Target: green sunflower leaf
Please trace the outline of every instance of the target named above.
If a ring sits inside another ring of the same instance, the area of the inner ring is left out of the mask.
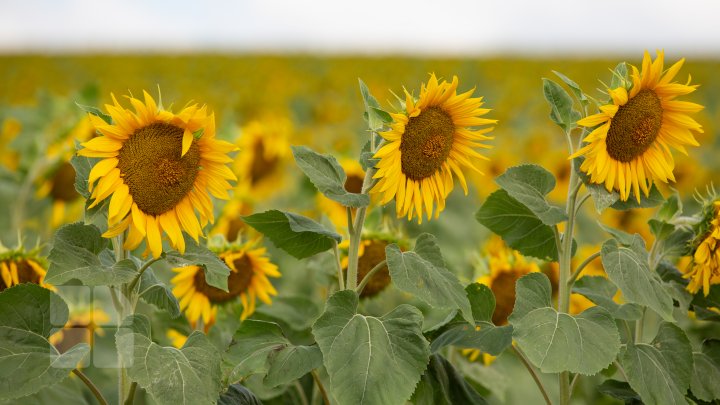
[[[361,79],[358,79],[359,85],[365,108],[364,116],[368,124],[368,128],[372,131],[377,131],[383,128],[384,124],[392,122],[392,118],[388,113],[381,109],[379,104],[366,85]]]
[[[109,115],[104,113],[99,109],[95,107],[91,106],[84,105],[77,102],[75,102],[76,106],[82,110],[83,111],[88,113],[99,117],[104,120],[107,124],[111,124],[112,123],[112,119]]]
[[[227,391],[223,393],[217,401],[217,405],[262,405],[262,402],[246,387],[240,384],[233,384],[228,387]]]
[[[343,290],[332,295],[327,302],[325,311],[313,327],[313,334],[323,354],[323,361],[330,377],[329,391],[339,405],[363,404],[370,405],[399,404],[409,400],[427,365],[429,357],[428,344],[421,333],[422,315],[417,309],[409,305],[401,305],[382,317],[365,316],[357,312],[359,299],[355,291]]]
[[[167,311],[172,318],[178,318],[181,314],[179,304],[174,294],[172,293],[171,288],[156,278],[152,269],[148,268],[142,275],[140,281],[139,293],[138,294],[141,299],[146,302],[153,305],[159,309]]]
[[[714,339],[703,342],[702,351],[693,353],[693,372],[690,385],[692,392],[698,399],[709,402],[715,400],[720,399],[720,384],[717,383],[720,381],[720,340]]]
[[[682,329],[668,322],[662,322],[655,338],[650,344],[629,344],[621,354],[619,360],[625,371],[629,383],[633,390],[639,394],[643,402],[648,405],[687,404],[685,393],[690,385],[693,369],[693,358],[689,341]]]
[[[596,374],[608,366],[615,358],[620,348],[619,334],[614,320],[608,311],[600,307],[592,307],[577,315],[557,312],[552,306],[550,280],[542,273],[531,273],[517,280],[515,309],[509,319],[513,327],[513,337],[532,363],[545,373],[554,373],[566,371],[588,375]]]
[[[647,198],[641,191],[641,198],[639,204],[632,193],[629,197],[627,201],[618,201],[611,205],[611,208],[618,210],[625,210],[641,208],[653,208],[662,205],[666,200],[654,184],[650,188]]]
[[[224,262],[218,258],[218,256],[203,245],[196,244],[194,240],[185,234],[184,234],[186,250],[184,254],[174,251],[165,252],[163,257],[171,266],[178,267],[192,265],[196,265],[203,268],[206,282],[210,285],[227,292],[228,288],[227,280],[230,273],[230,270]]]
[[[77,192],[85,199],[89,199],[91,194],[88,185],[89,174],[93,167],[101,159],[95,158],[91,158],[78,155],[74,153],[70,160],[71,164],[75,170],[76,174],[74,186]],[[75,148],[77,149],[81,148],[80,142],[76,141],[75,144]]]
[[[328,198],[341,204],[348,207],[358,208],[369,205],[370,200],[368,195],[348,192],[345,188],[345,184],[347,177],[343,169],[334,157],[330,155],[319,154],[304,146],[292,146],[292,152],[298,166],[320,192]]]
[[[548,261],[558,261],[557,248],[553,229],[547,225],[532,211],[522,203],[513,197],[503,188],[492,193],[483,204],[476,214],[477,221],[501,237],[507,245],[525,255]],[[573,240],[573,251],[576,245]]]
[[[605,381],[597,388],[600,393],[623,401],[627,405],[643,405],[639,395],[633,390],[627,382],[609,379]]]
[[[137,268],[134,262],[128,259],[113,264],[112,258],[104,261],[100,259],[106,256],[108,244],[108,239],[103,238],[99,229],[94,225],[88,225],[79,222],[65,225],[56,232],[48,259],[50,263],[45,279],[50,284],[60,285],[77,278],[83,285],[91,286],[110,285],[120,285],[131,281],[137,273]]]
[[[641,318],[643,313],[643,309],[640,305],[631,303],[625,304],[617,304],[612,300],[617,291],[617,287],[604,277],[596,276],[586,276],[579,279],[574,283],[573,292],[578,293],[591,300],[595,304],[604,308],[616,319],[629,320],[637,320]]]
[[[584,108],[589,104],[589,99],[576,82],[572,80],[563,74],[557,71],[551,71],[562,80],[565,84],[569,86],[575,96],[579,101]]]
[[[510,346],[512,342],[512,326],[508,325],[497,327],[492,322],[492,316],[496,305],[495,298],[489,287],[478,283],[473,283],[467,286],[465,290],[471,305],[474,321],[473,326],[463,322],[453,322],[447,326],[445,330],[431,342],[431,352],[435,353],[445,346],[452,345],[463,348],[473,348],[497,356]]]
[[[613,76],[611,80],[610,88],[613,89],[620,87],[626,87],[630,82],[628,73],[627,63],[621,62],[612,70]]]
[[[581,118],[581,114],[573,108],[574,103],[569,94],[557,83],[549,79],[543,78],[543,92],[545,98],[551,107],[550,119],[559,126],[566,132],[568,132],[577,126],[576,122]]]
[[[121,362],[127,366],[129,378],[151,395],[156,403],[173,405],[182,404],[206,404],[215,403],[219,396],[221,389],[220,353],[203,333],[196,331],[191,334],[182,348],[164,347],[151,341],[150,320],[142,315],[132,315],[124,319],[116,334],[116,343]]]
[[[48,341],[52,332],[65,326],[69,313],[67,305],[58,295],[35,284],[25,283],[7,289],[0,293],[0,400],[14,399],[30,395],[64,380],[90,350],[87,344],[79,344],[62,354]]]
[[[455,275],[447,269],[436,239],[433,235],[425,233],[420,235],[417,240],[414,251],[408,252],[402,252],[396,244],[391,244],[386,247],[386,259],[391,278],[396,287],[421,299],[434,307],[459,309],[468,323],[474,324],[471,307],[462,285]]]
[[[286,384],[300,378],[311,371],[323,365],[322,353],[317,345],[311,346],[288,346],[278,351],[271,353],[269,359],[269,368],[264,383],[269,386],[274,387],[282,384]]]
[[[342,237],[338,234],[327,229],[318,223],[304,216],[277,210],[271,210],[265,212],[242,217],[243,221],[265,235],[279,248],[299,259],[306,258],[327,250],[333,247],[334,243],[341,241]]]
[[[236,332],[229,346],[223,356],[223,363],[224,373],[229,381],[238,381],[254,374],[266,373],[269,367],[268,358],[273,352],[281,350],[291,344],[284,335],[279,325],[275,323],[248,319],[244,321]]]
[[[608,240],[603,245],[601,251],[602,262],[610,280],[620,288],[626,301],[630,303],[634,303],[651,308],[669,322],[673,320],[673,301],[669,290],[658,274],[650,269],[647,260],[647,253],[644,248],[644,243],[639,235],[634,235],[635,243],[630,247],[623,246],[615,239]]]
[[[548,203],[545,196],[555,188],[556,182],[553,174],[540,166],[528,164],[509,168],[506,172],[496,178],[495,182],[509,194],[510,196],[518,201],[531,211],[546,225],[554,225],[568,219],[563,209],[559,207],[553,206]]]
[[[433,354],[430,358],[428,368],[422,377],[412,397],[412,403],[416,405],[443,405],[466,404],[474,404],[481,405],[486,403],[483,397],[477,392],[473,386],[468,383],[460,372],[446,359],[438,354]]]

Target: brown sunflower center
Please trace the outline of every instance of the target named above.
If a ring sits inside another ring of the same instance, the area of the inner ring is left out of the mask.
[[[147,214],[154,215],[160,215],[170,210],[185,197],[192,188],[199,170],[200,152],[197,142],[193,141],[187,153],[181,158],[183,129],[167,123],[156,122],[139,129],[125,142],[119,153],[119,161],[118,166],[124,181],[128,185],[130,194],[140,210]]]
[[[18,280],[20,284],[24,283],[28,283],[39,284],[41,280],[41,277],[32,267],[25,259],[15,260],[10,259],[3,262],[7,267],[9,271],[10,267],[11,268],[10,264],[12,260],[17,268]],[[3,277],[0,277],[0,292],[10,287],[4,281]]]
[[[266,157],[264,141],[258,140],[253,147],[253,157],[250,169],[250,182],[254,185],[268,176],[274,169],[277,165],[279,160],[276,156],[270,157]]]
[[[380,240],[374,240],[365,246],[363,255],[358,259],[358,283],[379,263],[385,259],[385,249],[388,243]],[[362,298],[375,296],[385,289],[389,285],[391,280],[387,266],[385,266],[372,276],[360,295]]]
[[[439,107],[431,107],[424,110],[416,117],[411,117],[405,127],[400,146],[402,171],[409,179],[418,180],[432,176],[442,165],[449,155],[453,145],[455,126],[450,115]]]
[[[493,278],[491,289],[496,298],[496,306],[492,318],[493,323],[497,325],[502,325],[507,324],[509,315],[512,313],[514,307],[516,295],[515,294],[515,283],[523,274],[512,270],[507,271],[502,271]]]
[[[621,162],[628,162],[641,155],[649,148],[657,137],[662,124],[663,111],[660,99],[654,91],[647,89],[643,89],[636,96],[632,98],[624,105],[620,106],[611,122],[606,141],[608,154],[614,159]]]
[[[364,178],[356,175],[348,175],[344,185],[345,190],[351,193],[361,193],[363,184]]]
[[[75,171],[70,163],[64,162],[59,167],[53,176],[52,181],[52,186],[50,191],[50,195],[54,201],[56,200],[68,202],[76,199],[80,196],[74,188],[75,180]]]
[[[246,254],[233,262],[233,268],[228,278],[228,292],[209,285],[206,281],[204,272],[201,268],[194,276],[194,285],[197,291],[208,297],[209,300],[214,303],[221,303],[229,301],[239,296],[243,293],[247,291],[253,278],[254,274],[251,261]]]

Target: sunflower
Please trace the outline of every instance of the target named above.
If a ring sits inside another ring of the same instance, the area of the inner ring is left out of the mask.
[[[704,231],[700,234],[701,236],[693,251],[692,259],[687,268],[684,278],[691,279],[686,289],[695,295],[702,287],[703,295],[707,296],[710,291],[710,286],[714,284],[720,284],[720,200],[716,200],[706,208]]]
[[[320,211],[326,215],[337,229],[347,229],[347,208],[341,204],[329,199],[320,193],[317,193],[317,206]],[[344,158],[339,160],[339,163],[345,172],[347,176],[344,186],[347,191],[353,193],[360,193],[364,182],[365,172],[358,161],[351,159]]]
[[[10,146],[22,129],[22,124],[17,119],[9,118],[2,121],[2,125],[0,128],[0,148],[3,152],[0,156],[0,165],[11,171],[16,171],[19,165],[20,155],[15,151],[10,150]]]
[[[66,209],[80,199],[80,195],[76,190],[74,186],[76,173],[72,165],[68,162],[61,162],[53,170],[48,173],[48,177],[37,191],[36,195],[40,198],[49,198],[52,202],[52,208],[51,225],[54,229],[66,221]],[[79,210],[71,210],[71,218],[67,218],[69,220],[75,220],[80,212]]]
[[[363,239],[359,245],[358,254],[358,266],[357,283],[359,284],[374,267],[386,259],[385,249],[392,241],[388,238],[380,236],[371,236]],[[376,272],[368,281],[360,295],[361,298],[369,298],[377,295],[388,287],[391,281],[388,266],[383,266],[383,268]],[[348,257],[344,257],[341,262],[341,266],[346,273],[349,261]],[[345,249],[350,246],[346,239],[338,247]],[[404,246],[401,246],[401,250],[405,250]],[[401,241],[400,245],[404,245]]]
[[[407,216],[409,221],[416,215],[420,223],[425,212],[430,219],[434,210],[436,219],[445,206],[445,200],[453,188],[453,172],[467,195],[468,190],[462,167],[478,171],[474,161],[478,159],[487,159],[474,149],[491,147],[477,142],[494,138],[484,135],[491,131],[492,127],[474,130],[469,127],[496,123],[496,120],[479,118],[491,110],[481,108],[483,98],[471,98],[474,89],[457,95],[458,78],[454,77],[452,83],[440,82],[432,73],[428,85],[423,84],[417,102],[406,90],[405,113],[391,114],[393,122],[389,131],[379,133],[386,141],[373,157],[380,159],[376,166],[378,170],[374,177],[379,180],[371,191],[382,195],[381,203],[385,204],[395,198],[397,217]]]
[[[174,329],[168,329],[166,333],[166,337],[168,338],[173,346],[179,349],[183,347],[187,341],[188,336]]]
[[[26,252],[21,248],[14,250],[7,250],[0,245],[0,292],[15,285],[26,283],[33,283],[48,288],[52,287],[44,283],[44,279],[46,274],[46,266],[43,259],[37,256],[36,252]]]
[[[63,353],[76,345],[76,344],[86,342],[92,347],[94,346],[94,339],[96,335],[101,336],[105,336],[103,325],[109,325],[111,320],[110,316],[101,309],[91,309],[76,311],[72,314],[63,328],[49,338],[49,342],[55,346],[59,352]]]
[[[218,305],[239,299],[244,307],[240,318],[243,320],[252,315],[256,307],[256,297],[269,306],[271,302],[271,297],[278,294],[267,277],[281,277],[277,266],[270,262],[265,248],[255,248],[256,242],[252,241],[239,246],[225,248],[218,253],[218,257],[226,263],[231,270],[228,280],[228,293],[206,283],[204,271],[198,266],[189,266],[172,269],[178,274],[170,281],[174,284],[173,293],[180,301],[180,307],[185,313],[193,328],[201,319],[207,329],[215,322]]]
[[[663,72],[664,52],[658,51],[657,57],[654,62],[647,51],[644,56],[641,73],[636,67],[632,67],[632,82],[629,90],[622,86],[614,89],[608,89],[613,103],[599,107],[601,112],[578,121],[578,125],[595,128],[584,140],[587,144],[569,158],[586,156],[580,170],[589,174],[591,183],[604,184],[608,191],[618,191],[622,200],[627,200],[632,192],[639,202],[642,190],[646,197],[653,182],[676,181],[673,174],[674,162],[670,147],[686,154],[685,145],[700,146],[693,135],[703,132],[701,125],[688,115],[704,108],[698,104],[676,100],[674,98],[694,92],[698,85],[690,85],[690,80],[685,84],[671,82],[683,64],[684,58]]]
[[[285,177],[285,170],[291,156],[289,137],[292,131],[292,126],[289,120],[273,118],[261,121],[252,121],[244,126],[241,130],[238,146],[242,152],[235,162],[233,169],[239,179],[237,187],[237,194],[253,201],[263,200],[268,198],[278,191],[283,189],[282,182]]]
[[[223,235],[226,241],[235,242],[243,232],[253,232],[246,225],[242,217],[253,213],[253,207],[245,201],[236,193],[232,199],[225,204],[222,211],[210,233],[212,235]]]
[[[471,362],[476,362],[480,361],[483,365],[488,366],[496,360],[497,356],[490,355],[489,353],[483,352],[478,349],[466,348],[468,349],[461,349],[461,353]],[[479,327],[476,328],[479,330]]]
[[[154,258],[162,254],[162,234],[164,230],[172,246],[183,253],[185,246],[183,230],[196,241],[203,233],[202,226],[214,221],[213,204],[208,192],[217,198],[228,199],[229,180],[236,180],[235,176],[225,164],[233,160],[226,154],[237,149],[233,144],[215,139],[215,115],[208,112],[206,106],[189,105],[177,114],[161,109],[148,93],[144,91],[144,103],[139,99],[128,97],[135,110],[131,111],[121,106],[113,95],[114,105],[105,105],[115,124],[108,124],[97,116],[90,115],[93,124],[102,135],[83,143],[78,155],[102,159],[91,170],[88,181],[93,201],[90,208],[109,198],[108,223],[109,229],[103,236],[110,238],[129,230],[124,246],[128,250],[135,249],[144,239]],[[195,208],[199,213],[199,221],[195,214]]]

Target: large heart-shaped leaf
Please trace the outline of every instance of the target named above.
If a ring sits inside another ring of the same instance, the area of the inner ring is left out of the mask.
[[[522,165],[509,168],[505,173],[496,178],[495,182],[507,192],[512,197],[521,203],[531,211],[546,225],[553,225],[567,220],[567,216],[563,209],[549,204],[546,199],[545,196],[555,188],[556,181],[552,173],[537,165]]]

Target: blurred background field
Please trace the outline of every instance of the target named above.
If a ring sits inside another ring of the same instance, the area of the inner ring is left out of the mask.
[[[98,106],[111,102],[110,95],[141,94],[144,89],[156,96],[159,90],[166,107],[173,102],[175,112],[190,101],[203,103],[216,113],[220,136],[242,146],[236,158],[259,183],[244,192],[250,195],[221,211],[223,203],[218,204],[219,223],[214,233],[227,233],[237,216],[274,208],[299,212],[329,223],[332,209],[294,166],[288,145],[306,145],[346,160],[356,160],[368,134],[363,119],[363,102],[358,89],[358,78],[362,79],[387,111],[395,111],[399,107],[392,92],[402,95],[403,87],[416,93],[431,71],[448,80],[457,74],[461,92],[473,88],[493,111],[487,117],[498,119],[493,146],[478,165],[485,175],[471,175],[470,195],[465,197],[457,186],[439,220],[419,225],[400,220],[385,224],[377,212],[368,219],[371,230],[396,230],[410,238],[426,231],[436,234],[450,267],[467,284],[487,271],[483,256],[489,233],[473,219],[484,198],[497,188],[492,179],[514,165],[527,162],[542,164],[556,175],[559,184],[550,197],[557,203],[564,201],[569,171],[564,135],[548,118],[549,108],[543,98],[541,77],[554,78],[553,70],[564,73],[595,98],[604,99],[602,81],[610,83],[610,69],[624,59],[613,58],[581,59],[378,57],[191,54],[167,55],[87,55],[78,56],[0,55],[0,147],[0,240],[7,246],[15,246],[19,235],[27,246],[39,245],[46,253],[54,230],[60,225],[82,219],[82,201],[72,191],[74,175],[66,163],[73,154],[75,140],[84,140],[93,135],[78,104]],[[676,187],[692,210],[692,192],[720,179],[720,138],[716,137],[720,122],[720,61],[690,58],[677,79],[683,82],[689,73],[701,87],[686,99],[707,107],[696,117],[706,131],[698,139],[702,147],[689,149],[689,156],[676,155]],[[322,254],[308,262],[300,262],[275,249],[267,241],[273,262],[278,264],[283,275],[276,283],[279,294],[277,306],[259,308],[259,318],[287,310],[288,297],[311,296],[316,304],[306,312],[319,311],[327,291],[317,288],[333,277],[330,257]],[[535,387],[511,355],[490,368],[467,364],[467,376],[486,382],[493,403],[526,403],[536,398]],[[609,210],[602,214],[609,224],[650,237],[647,221],[654,213],[653,209],[620,212]],[[364,302],[367,313],[380,314],[410,298],[391,288],[381,299]],[[602,241],[605,236],[589,214],[580,221],[580,240],[591,245]],[[267,148],[280,151],[273,158],[257,161],[258,151],[251,139],[264,138]],[[190,329],[183,321],[162,319],[155,322],[186,332]],[[601,397],[594,389],[579,387],[585,400],[599,401]],[[521,389],[506,389],[518,375]],[[431,319],[432,309],[419,305]],[[628,63],[639,64],[639,55]],[[592,203],[583,208],[592,213]],[[245,161],[252,155],[256,163]],[[162,276],[167,282],[169,271]]]

